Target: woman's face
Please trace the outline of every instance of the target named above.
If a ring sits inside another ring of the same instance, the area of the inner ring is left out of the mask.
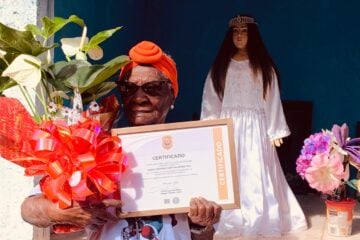
[[[233,30],[233,42],[236,48],[240,50],[245,50],[247,45],[248,39],[248,29],[246,24],[244,22],[237,27],[234,27]]]
[[[119,88],[124,105],[125,114],[130,125],[133,126],[147,125],[164,123],[167,114],[171,105],[174,101],[174,97],[170,82],[164,79],[161,74],[160,71],[153,67],[147,66],[137,66],[132,69],[130,76],[119,83]]]

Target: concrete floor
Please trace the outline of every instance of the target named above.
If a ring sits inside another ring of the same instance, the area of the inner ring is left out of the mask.
[[[248,238],[250,237],[233,238],[229,237],[223,238],[219,236],[216,236],[215,240],[235,240],[239,239],[244,240],[338,240],[342,239],[351,240],[360,240],[360,204],[358,201],[355,208],[352,229],[352,235],[345,237],[337,237],[328,235],[326,227],[326,209],[324,201],[316,194],[308,194],[304,195],[296,195],[297,198],[302,207],[307,219],[309,228],[305,231],[294,234],[290,234],[279,237],[256,237]]]
[[[354,210],[354,215],[352,228],[352,232],[351,236],[345,237],[337,237],[331,236],[327,233],[326,222],[326,217],[325,213],[326,209],[324,201],[316,194],[308,194],[306,195],[298,195],[297,197],[302,207],[305,212],[309,225],[309,229],[301,233],[299,233],[293,236],[285,236],[280,239],[287,240],[310,240],[314,239],[325,240],[339,240],[337,239],[356,240],[360,240],[360,204],[358,201]]]
[[[284,236],[275,238],[273,237],[257,237],[247,238],[243,237],[239,238],[223,238],[219,236],[214,237],[217,240],[233,240],[237,239],[242,240],[338,240],[342,239],[351,240],[360,240],[360,202],[358,202],[355,208],[352,229],[352,235],[347,237],[339,237],[329,236],[327,232],[326,225],[325,205],[323,200],[316,194],[308,194],[304,195],[296,195],[304,211],[308,221],[309,229],[305,231],[295,234],[284,235]],[[63,240],[67,239],[78,240],[82,240],[86,239],[83,233],[78,233],[71,235],[51,235],[51,240]]]

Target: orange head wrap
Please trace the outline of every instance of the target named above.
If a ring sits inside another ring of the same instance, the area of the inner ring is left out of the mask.
[[[129,56],[132,62],[123,67],[120,74],[119,79],[121,81],[127,72],[133,68],[138,65],[151,65],[157,69],[166,77],[171,81],[174,92],[174,96],[176,97],[178,93],[178,89],[177,72],[176,65],[172,58],[167,55],[163,53],[162,49],[154,43],[149,41],[142,41],[130,49]]]

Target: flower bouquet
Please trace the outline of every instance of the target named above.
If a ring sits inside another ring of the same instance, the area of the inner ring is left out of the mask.
[[[319,191],[326,200],[327,212],[327,227],[329,235],[340,236],[347,236],[351,234],[352,219],[355,200],[348,197],[346,185],[359,192],[360,182],[358,179],[350,179],[350,173],[349,171],[350,165],[354,167],[359,171],[360,167],[360,138],[350,139],[348,136],[348,126],[344,123],[342,126],[334,125],[331,130],[324,130],[321,132],[313,134],[305,140],[300,155],[296,161],[296,169],[299,175],[309,183],[310,187]]]
[[[342,200],[347,198],[346,190],[345,186],[347,185],[356,190],[358,190],[358,184],[359,180],[355,179],[349,179],[349,164],[360,170],[360,138],[352,139],[348,137],[348,127],[345,123],[342,126],[334,125],[331,130],[324,130],[318,133],[312,134],[309,138],[305,139],[300,155],[296,161],[296,170],[299,175],[309,183],[310,187],[315,189],[324,194],[327,199],[336,200]]]
[[[43,176],[39,183],[43,195],[61,208],[71,207],[73,201],[86,201],[90,199],[101,200],[119,192],[119,181],[122,173],[126,168],[126,157],[123,155],[120,138],[110,135],[109,131],[119,116],[120,106],[114,96],[106,96],[116,85],[110,78],[118,72],[120,68],[129,61],[127,56],[119,56],[103,64],[92,64],[86,59],[90,57],[93,61],[101,59],[103,52],[99,44],[113,35],[120,27],[100,32],[95,35],[89,40],[87,36],[87,28],[83,20],[77,16],[73,15],[66,19],[58,17],[50,18],[46,17],[42,19],[43,26],[27,25],[25,31],[20,31],[0,24],[0,156],[25,168],[25,175],[32,176]],[[65,55],[66,61],[51,62],[51,50],[59,46],[58,42],[48,46],[48,41],[57,32],[70,22],[82,27],[81,37],[61,39],[61,47]],[[6,89],[18,87],[27,103],[27,110],[17,99],[6,97]],[[77,226],[67,225],[55,225],[54,232],[69,232],[79,230]],[[36,39],[43,39],[42,43]]]

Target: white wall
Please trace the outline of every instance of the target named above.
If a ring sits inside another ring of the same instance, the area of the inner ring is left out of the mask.
[[[34,185],[32,177],[25,177],[23,168],[16,165],[4,159],[0,158],[0,240],[29,240],[33,239],[33,227],[29,224],[23,221],[20,214],[20,207],[23,200],[29,193],[33,186]],[[0,22],[11,27],[21,30],[23,30],[24,26],[30,23],[35,24],[45,15],[52,16],[53,9],[53,0],[0,0]],[[14,87],[12,90],[6,92],[6,96],[17,97],[21,95]]]

